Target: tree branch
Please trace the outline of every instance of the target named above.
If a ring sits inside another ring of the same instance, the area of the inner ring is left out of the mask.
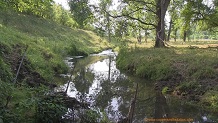
[[[130,13],[118,15],[112,15],[107,11],[104,9],[102,10],[110,16],[110,17],[115,18],[120,18],[124,17],[132,20],[135,20],[141,23],[142,24],[152,26],[155,28],[157,27],[157,25],[153,23],[148,23],[138,18],[137,18],[130,16],[132,14],[140,10],[145,9],[144,7],[140,7],[135,10],[130,12]],[[145,2],[138,0],[137,1],[137,2],[141,2],[149,4],[153,4],[154,3]],[[92,6],[95,10],[99,9],[99,7],[93,6]],[[152,13],[156,13],[152,10],[150,9],[147,11],[151,11]],[[135,0],[130,0],[133,1]]]
[[[132,2],[134,2],[141,3],[145,5],[149,5],[147,4],[154,6],[156,6],[156,4],[152,2],[147,2],[143,0],[129,0],[125,3]]]
[[[135,20],[145,25],[149,25],[154,27],[155,29],[157,25],[156,25],[152,23],[148,23],[138,18],[133,17],[128,14],[116,15],[111,15],[109,12],[108,15],[113,18],[119,18],[124,17],[128,18],[132,20]]]
[[[144,30],[152,30],[156,28],[152,27],[154,28],[149,27],[145,27],[138,25],[138,27],[139,27]],[[136,28],[137,26],[136,25],[129,23],[129,26]]]

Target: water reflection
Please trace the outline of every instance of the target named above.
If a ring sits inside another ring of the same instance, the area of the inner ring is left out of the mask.
[[[138,94],[136,104],[133,123],[144,123],[144,118],[190,118],[194,119],[196,123],[199,122],[203,122],[207,117],[202,111],[189,105],[183,101],[173,97],[169,95],[164,95],[160,92],[155,91],[152,82],[147,81],[143,79],[137,78],[130,75],[127,76],[119,71],[116,67],[115,59],[117,54],[111,51],[112,50],[108,50],[98,54],[94,54],[84,58],[80,58],[74,57],[65,59],[67,63],[73,70],[66,76],[71,78],[69,82],[69,89],[66,91],[69,96],[77,98],[79,101],[86,102],[90,103],[91,107],[95,107],[102,111],[105,111],[108,117],[111,121],[116,122],[121,119],[127,116],[131,102],[131,101],[134,96],[135,88],[134,83],[137,82],[139,86],[138,90]],[[67,84],[62,86],[57,90],[66,90]]]

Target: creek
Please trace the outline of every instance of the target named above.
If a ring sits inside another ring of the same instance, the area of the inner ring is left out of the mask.
[[[191,105],[187,102],[171,95],[164,95],[160,92],[157,92],[154,88],[154,82],[149,81],[129,75],[120,71],[116,66],[116,58],[117,54],[111,50],[107,50],[100,53],[87,56],[88,57],[76,56],[68,57],[65,61],[72,70],[66,75],[61,75],[67,78],[71,78],[69,82],[69,88],[67,89],[67,93],[70,97],[74,97],[79,101],[88,103],[90,107],[101,112],[105,112],[106,116],[113,122],[117,122],[127,116],[131,102],[134,96],[136,88],[136,83],[138,83],[138,91],[135,108],[134,112],[133,123],[144,123],[145,120],[153,120],[157,119],[168,118],[168,121],[179,121],[179,123],[187,123],[187,121],[191,121],[193,123],[214,122],[210,119],[212,119],[213,115],[203,111],[204,110]],[[67,83],[57,88],[57,90],[62,91],[66,90],[68,83]],[[188,120],[183,122],[182,120]]]

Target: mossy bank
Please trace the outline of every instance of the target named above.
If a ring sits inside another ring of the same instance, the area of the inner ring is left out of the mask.
[[[118,56],[117,61],[117,65],[121,70],[139,77],[144,78],[154,83],[154,88],[165,93],[172,94],[180,98],[189,100],[191,102],[195,102],[192,104],[198,104],[198,106],[202,106],[209,110],[214,112],[218,112],[218,94],[217,96],[218,90],[218,53],[217,55],[218,49],[216,48],[208,48],[204,49],[194,48],[145,48],[132,48],[131,50],[127,48],[122,48]]]

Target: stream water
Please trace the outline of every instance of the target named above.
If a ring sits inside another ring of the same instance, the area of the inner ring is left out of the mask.
[[[174,97],[170,95],[162,95],[161,93],[154,90],[154,82],[147,81],[144,79],[137,78],[127,74],[120,72],[120,70],[116,68],[116,53],[112,52],[112,50],[107,50],[97,54],[93,54],[87,57],[78,56],[74,57],[68,57],[65,61],[72,70],[66,75],[61,75],[64,77],[71,77],[69,87],[66,93],[71,97],[73,97],[82,102],[90,103],[90,107],[97,109],[100,111],[104,111],[110,120],[110,121],[115,122],[127,116],[131,102],[131,101],[134,96],[136,87],[136,83],[138,83],[138,91],[135,110],[134,115],[133,123],[143,123],[147,120],[154,120],[155,118],[160,120],[164,117],[168,117],[168,122],[173,121],[179,121],[179,123],[187,123],[187,121],[191,121],[192,123],[196,123],[213,122],[212,120],[214,116],[202,110],[190,105],[184,101]],[[58,88],[58,90],[66,90],[68,83]],[[182,120],[187,120],[183,122]]]

